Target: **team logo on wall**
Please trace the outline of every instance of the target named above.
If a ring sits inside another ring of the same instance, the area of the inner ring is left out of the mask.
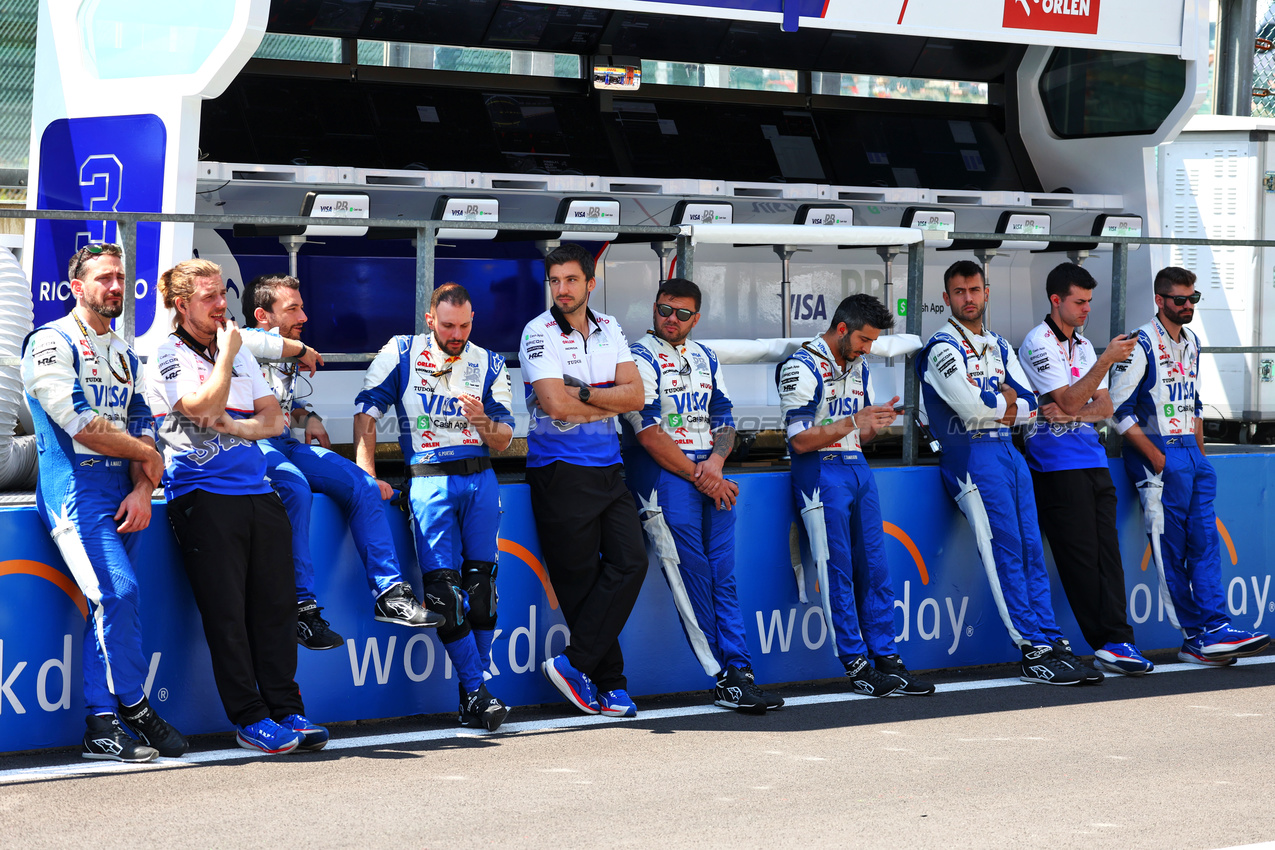
[[[1005,0],[1002,27],[1009,28],[1088,34],[1094,35],[1098,32],[1100,0]]]

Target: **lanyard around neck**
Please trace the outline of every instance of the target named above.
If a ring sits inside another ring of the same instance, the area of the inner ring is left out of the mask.
[[[91,332],[89,328],[85,325],[77,314],[73,310],[72,315],[97,363],[101,364],[103,359],[98,350],[95,340],[96,334]],[[123,375],[115,371],[108,354],[105,365],[118,382],[126,384],[130,382],[130,372],[128,364],[123,355],[117,352],[123,371]],[[110,348],[108,339],[108,353]]]

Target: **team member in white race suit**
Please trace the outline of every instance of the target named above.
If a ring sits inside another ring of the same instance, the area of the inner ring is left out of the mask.
[[[284,506],[266,478],[264,456],[255,441],[280,433],[284,424],[281,408],[251,354],[243,348],[236,323],[226,317],[225,289],[219,266],[206,260],[192,258],[161,274],[157,287],[167,308],[174,311],[174,331],[159,347],[155,359],[158,376],[148,384],[147,396],[166,458],[164,481],[168,515],[201,616],[218,692],[241,746],[272,754],[323,748],[330,738],[326,729],[309,723],[295,678],[297,659],[295,590],[293,585],[290,526]]]
[[[1045,284],[1052,312],[1027,334],[1019,350],[1019,360],[1040,400],[1036,427],[1026,435],[1026,450],[1041,527],[1047,537],[1061,581],[1084,638],[1094,650],[1097,663],[1107,671],[1138,676],[1152,671],[1154,665],[1137,650],[1126,610],[1125,580],[1116,527],[1117,498],[1105,451],[1093,424],[1110,418],[1113,409],[1106,382],[1110,366],[1127,358],[1136,341],[1123,335],[1113,338],[1100,357],[1079,330],[1087,322],[1096,281],[1082,266],[1064,262],[1050,271]]]
[[[140,359],[110,327],[110,320],[121,315],[126,278],[120,246],[95,243],[79,250],[69,262],[69,280],[76,304],[70,315],[42,326],[30,335],[23,350],[22,372],[37,437],[39,476],[36,494],[38,513],[90,606],[85,625],[82,657],[87,728],[82,753],[85,758],[140,762],[183,754],[187,746],[185,739],[150,708],[144,690],[148,669],[142,648],[139,589],[133,563],[151,516],[151,493],[160,480],[164,463],[156,449],[154,423],[145,400]],[[140,745],[121,727],[119,716],[141,737]]]
[[[252,280],[244,290],[244,319],[251,327],[241,330],[244,345],[263,368],[263,376],[279,401],[286,423],[282,433],[258,443],[266,455],[267,472],[287,511],[292,527],[292,548],[298,607],[298,644],[314,650],[333,649],[345,643],[320,614],[309,538],[313,491],[324,494],[337,503],[347,517],[352,537],[363,564],[372,599],[374,620],[410,627],[432,627],[441,624],[442,618],[421,607],[401,572],[378,482],[350,461],[330,449],[330,440],[320,417],[295,392],[300,367],[308,368],[312,377],[323,356],[298,339],[307,321],[298,279],[285,275],[263,275]],[[292,436],[292,424],[304,428],[304,442]],[[296,356],[296,362],[279,362]]]
[[[879,300],[865,293],[846,297],[834,312],[829,329],[808,342],[775,370],[792,463],[791,480],[794,499],[806,530],[818,574],[825,620],[832,632],[834,650],[857,692],[873,696],[932,694],[936,687],[911,675],[898,654],[894,634],[894,595],[885,549],[882,518],[874,476],[862,454],[861,443],[871,441],[879,431],[895,421],[897,397],[884,404],[874,404],[869,371],[863,359],[881,332],[893,328],[894,318]]]
[[[410,473],[408,493],[418,558],[424,575],[425,605],[445,620],[437,632],[459,676],[459,722],[495,731],[509,713],[505,705],[489,693],[483,675],[490,668],[497,613],[497,543],[500,512],[499,486],[491,464],[489,448],[503,450],[513,437],[512,394],[504,358],[469,341],[474,315],[469,294],[462,286],[448,282],[434,291],[426,321],[432,333],[393,337],[381,350],[365,375],[363,388],[356,398],[354,438],[358,464],[374,478],[376,421],[392,406],[398,415],[399,442]],[[381,496],[388,499],[393,491],[385,484]]]
[[[953,317],[933,335],[915,362],[921,379],[922,403],[932,431],[942,445],[940,471],[944,487],[968,520],[999,613],[1012,641],[1022,650],[1021,679],[1029,682],[1062,685],[1102,682],[1103,673],[1085,666],[1073,655],[1055,620],[1030,475],[1023,457],[1012,444],[1011,425],[1034,425],[1038,403],[1011,347],[1004,338],[983,328],[987,291],[981,266],[967,260],[954,263],[944,273],[945,298]]]
[[[733,509],[739,486],[723,477],[722,466],[734,447],[736,435],[731,404],[714,351],[687,338],[699,320],[701,297],[699,287],[689,280],[674,278],[660,283],[653,312],[653,329],[629,347],[643,382],[645,407],[621,417],[626,480],[637,501],[641,523],[665,573],[687,640],[706,674],[716,677],[714,704],[747,713],[760,713],[783,706],[783,699],[764,693],[755,683],[735,582],[735,515]]]
[[[1117,430],[1124,436],[1123,457],[1127,474],[1138,491],[1154,563],[1160,578],[1160,595],[1171,623],[1186,637],[1177,657],[1186,662],[1212,666],[1232,665],[1237,658],[1261,652],[1271,642],[1267,634],[1232,628],[1227,613],[1214,504],[1217,482],[1215,471],[1205,456],[1201,399],[1196,388],[1199,372],[1200,341],[1185,325],[1191,322],[1200,294],[1195,291],[1196,274],[1183,268],[1166,267],[1153,279],[1157,316],[1136,331],[1138,344],[1126,361],[1115,366],[1110,379]]]
[[[580,246],[567,242],[547,255],[544,263],[553,306],[525,326],[519,354],[531,420],[528,436],[527,477],[539,540],[553,587],[571,634],[565,652],[542,663],[542,673],[576,708],[586,713],[633,717],[637,710],[628,694],[619,637],[636,601],[646,572],[647,557],[634,501],[621,476],[621,460],[613,417],[642,408],[642,383],[620,326],[613,317],[590,310],[588,300],[596,285],[593,255]]]

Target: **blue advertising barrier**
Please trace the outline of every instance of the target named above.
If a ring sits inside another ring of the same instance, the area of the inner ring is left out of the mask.
[[[1018,658],[997,613],[966,522],[943,490],[936,467],[877,469],[876,473],[896,594],[896,633],[904,660],[915,670],[999,663]],[[0,752],[76,745],[83,733],[81,641],[87,607],[32,506],[0,511]],[[376,623],[360,560],[341,513],[327,497],[315,496],[311,529],[320,601],[334,628],[346,637],[345,647],[320,653],[299,649],[298,677],[309,715],[319,722],[455,711],[457,679],[434,633]],[[813,569],[806,576],[809,604],[800,604],[789,545],[796,521],[787,472],[753,472],[733,476],[740,484],[737,525],[738,587],[757,679],[766,684],[832,678],[842,674],[821,615]],[[156,504],[139,566],[144,646],[151,670],[146,690],[156,707],[185,734],[225,731],[230,728],[217,697],[199,618],[162,505]],[[490,689],[512,706],[561,701],[539,672],[538,664],[564,647],[568,635],[543,567],[526,485],[502,485],[499,625]],[[1222,540],[1223,583],[1235,623],[1244,628],[1262,628],[1275,604],[1266,554],[1270,549],[1269,496],[1275,482],[1275,454],[1213,457],[1219,479],[1217,510]],[[633,695],[703,690],[712,685],[688,649],[666,584],[654,562],[622,639]],[[1167,623],[1134,492],[1117,460],[1112,467],[1120,498],[1118,518],[1131,622],[1143,650],[1177,647],[1182,637]],[[1081,652],[1088,652],[1056,578],[1053,597],[1061,626]],[[416,565],[405,516],[388,505],[402,563]],[[420,594],[419,569],[406,570]]]

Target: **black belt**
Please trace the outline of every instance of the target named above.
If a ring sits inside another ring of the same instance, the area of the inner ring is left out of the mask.
[[[489,457],[482,456],[461,459],[434,464],[413,464],[409,466],[410,477],[426,477],[444,475],[468,475],[492,469],[492,465]]]

